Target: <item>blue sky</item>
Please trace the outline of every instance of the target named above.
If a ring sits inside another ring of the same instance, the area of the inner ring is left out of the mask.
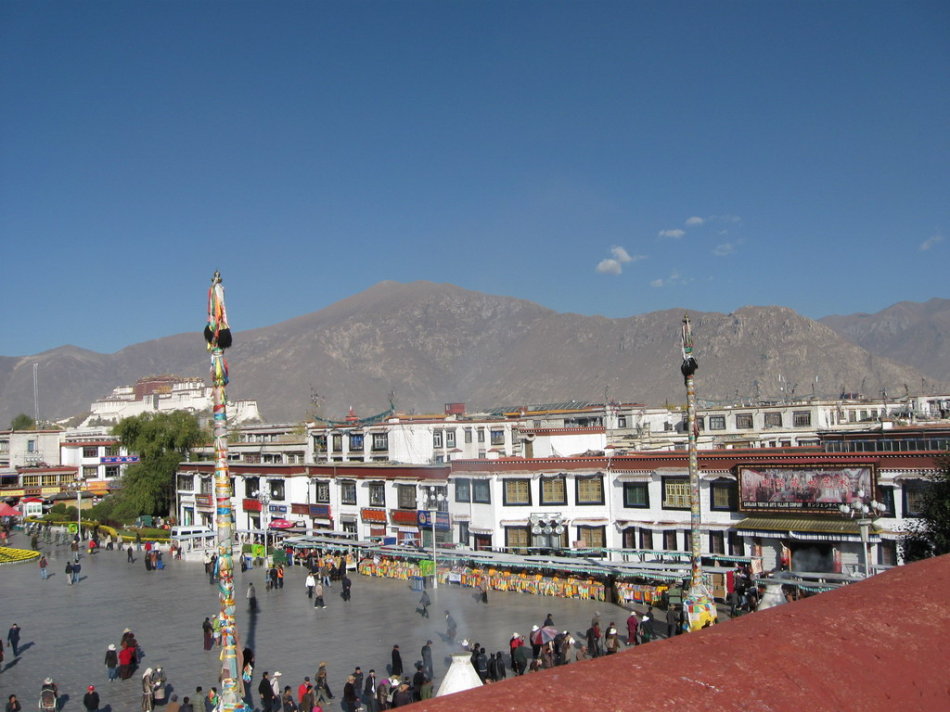
[[[528,299],[558,311],[621,317],[672,307],[727,312],[745,305],[785,305],[809,316],[879,310],[896,302],[950,296],[950,5],[946,2],[422,2],[7,2],[0,3],[0,236],[2,251],[0,355],[28,355],[69,343],[107,353],[144,340],[203,328],[206,287],[215,268],[223,272],[232,327],[239,331],[313,312],[384,280],[446,282],[479,291]]]

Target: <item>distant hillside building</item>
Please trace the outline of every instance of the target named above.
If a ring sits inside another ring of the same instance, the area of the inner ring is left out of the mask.
[[[92,403],[91,413],[84,422],[83,426],[117,423],[124,418],[150,412],[184,411],[199,414],[210,413],[212,405],[212,388],[198,378],[183,378],[173,375],[149,376],[141,379],[131,386],[121,386],[114,389],[111,394]],[[228,403],[228,415],[233,424],[261,420],[256,401],[237,401]]]

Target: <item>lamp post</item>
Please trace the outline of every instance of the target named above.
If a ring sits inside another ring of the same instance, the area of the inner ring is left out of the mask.
[[[432,542],[433,566],[433,590],[438,589],[437,562],[437,542],[436,538],[437,524],[437,513],[442,505],[446,500],[445,495],[436,491],[436,488],[432,487],[427,489],[426,500],[426,509],[429,510],[429,519],[431,528]]]
[[[264,533],[264,559],[265,581],[265,586],[268,579],[268,527],[267,517],[268,509],[271,498],[268,493],[261,491],[258,495],[258,499],[261,504],[261,516],[260,520]]]
[[[81,528],[81,498],[83,482],[81,477],[77,473],[77,477],[75,481],[69,485],[69,489],[74,489],[76,494],[77,504],[76,506],[77,510],[77,535],[82,539]]]
[[[859,526],[862,545],[862,565],[865,579],[870,576],[868,551],[870,527],[875,519],[881,515],[887,509],[884,504],[873,499],[869,503],[865,502],[866,494],[864,490],[858,490],[857,498],[839,506],[839,511],[851,518],[857,517],[856,522]]]

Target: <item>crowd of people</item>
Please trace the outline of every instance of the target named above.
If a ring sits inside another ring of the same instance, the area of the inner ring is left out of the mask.
[[[293,685],[286,683],[280,671],[255,673],[254,650],[244,648],[241,675],[243,698],[250,709],[262,712],[319,712],[338,703],[343,712],[381,712],[434,696],[436,673],[433,657],[433,641],[428,639],[408,666],[403,663],[403,651],[398,643],[389,648],[388,663],[365,671],[359,666],[335,680],[343,682],[337,697],[328,662],[320,662],[313,674]],[[506,649],[492,651],[484,644],[455,639],[459,629],[451,612],[446,609],[444,641],[455,651],[467,653],[473,669],[483,684],[495,684],[510,677],[619,652],[623,647],[644,644],[656,637],[652,609],[641,615],[633,612],[622,622],[626,636],[613,620],[604,625],[596,614],[584,632],[557,628],[550,613],[524,634],[512,633]],[[141,688],[141,712],[153,712],[157,707],[172,712],[214,712],[220,702],[218,687],[196,688],[194,695],[180,696],[169,686],[164,669],[147,667],[139,673],[144,653],[132,630],[124,630],[117,644],[108,644],[104,658],[109,684],[137,678]],[[310,553],[295,560],[305,568],[301,588],[292,585],[293,595],[305,594],[316,608],[326,608],[328,590],[338,585],[343,603],[351,601],[353,583],[347,571],[345,558],[338,554],[322,555]],[[289,572],[280,564],[241,558],[247,566],[266,566],[266,590],[281,593]],[[221,645],[221,621],[219,615],[206,616],[201,624],[203,649],[212,652]],[[83,705],[88,712],[100,709],[100,693],[90,684],[83,697]],[[161,554],[156,547],[145,546],[146,570],[158,570]],[[217,562],[212,553],[205,559],[205,572],[211,583],[217,583]],[[423,590],[416,612],[428,619],[432,598]],[[257,594],[253,581],[247,585],[246,595],[251,612],[258,612]],[[13,626],[6,639],[16,657],[19,639],[18,626]],[[8,712],[17,712],[19,701],[11,694],[7,707]],[[78,561],[78,538],[73,537],[71,562]],[[128,559],[135,562],[133,545],[128,546]],[[44,692],[56,690],[52,679]],[[488,604],[486,595],[479,599]],[[46,567],[40,563],[42,576]]]

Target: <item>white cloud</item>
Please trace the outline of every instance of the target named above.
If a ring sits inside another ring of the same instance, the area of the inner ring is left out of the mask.
[[[596,267],[596,271],[603,274],[607,274],[618,275],[622,273],[622,264],[627,263],[634,263],[646,259],[646,255],[630,255],[624,247],[616,245],[610,248],[610,252],[612,257],[601,260]]]
[[[618,275],[622,273],[622,267],[619,261],[615,259],[604,259],[597,264],[596,271],[600,273]]]
[[[705,217],[694,216],[687,219],[684,224],[688,227],[700,227],[709,224],[738,224],[742,222],[741,217],[730,214],[723,214],[721,215],[712,215]]]
[[[684,279],[678,271],[673,271],[668,278],[662,278],[654,279],[649,283],[651,287],[662,288],[662,287],[686,284],[688,280]]]
[[[633,258],[632,258],[623,247],[619,246],[613,246],[610,251],[616,261],[623,263],[631,262]]]
[[[735,243],[728,242],[717,245],[712,251],[712,254],[720,257],[725,256],[731,254],[735,251],[736,247]]]
[[[662,230],[658,233],[660,237],[677,239],[682,238],[686,234],[684,230],[678,229],[668,229],[666,230]]]
[[[927,251],[943,240],[943,235],[935,234],[923,242],[919,247],[919,251]]]

